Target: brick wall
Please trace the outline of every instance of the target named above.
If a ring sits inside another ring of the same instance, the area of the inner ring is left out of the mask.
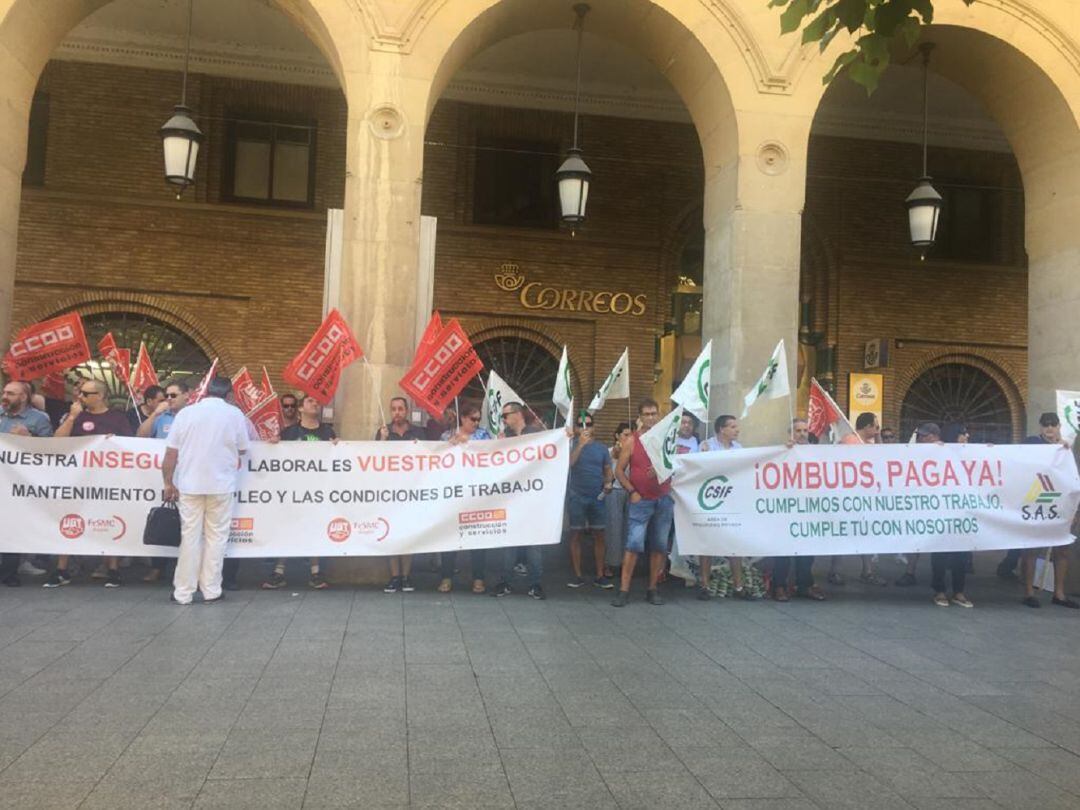
[[[52,62],[40,80],[51,101],[45,187],[24,190],[21,211],[15,304],[17,327],[78,303],[103,311],[111,297],[140,312],[157,315],[192,334],[208,354],[219,353],[235,364],[267,365],[275,376],[312,331],[320,315],[326,208],[342,205],[346,108],[340,91],[193,75],[188,98],[207,137],[195,187],[177,204],[163,182],[158,129],[177,100],[179,77],[176,73],[70,62]],[[445,101],[437,105],[427,132],[422,210],[439,218],[434,302],[446,315],[457,315],[475,336],[514,335],[534,339],[555,355],[568,343],[578,398],[586,403],[624,347],[630,346],[632,402],[652,391],[655,338],[669,318],[669,294],[690,219],[700,218],[703,158],[692,126],[591,116],[583,118],[582,143],[594,175],[587,225],[573,237],[566,231],[472,225],[473,177],[477,137],[500,136],[552,141],[561,152],[570,143],[571,116],[559,113],[497,108]],[[1026,272],[1023,251],[1022,193],[1009,193],[992,237],[1003,260],[997,265],[970,265],[911,257],[902,202],[913,185],[919,162],[917,146],[818,137],[811,140],[802,293],[811,297],[811,326],[838,347],[838,401],[845,404],[847,371],[861,370],[862,344],[875,336],[896,341],[885,377],[886,421],[894,425],[912,372],[942,357],[977,356],[1014,382],[1016,405],[1026,386]],[[260,114],[310,118],[317,122],[315,205],[308,211],[221,203],[226,117]],[[508,262],[541,287],[646,296],[641,316],[524,308],[516,291],[501,290],[494,280]],[[933,148],[931,171],[940,175],[1019,190],[1019,173],[1010,155]],[[597,421],[604,434],[626,414],[626,402],[612,402]]]

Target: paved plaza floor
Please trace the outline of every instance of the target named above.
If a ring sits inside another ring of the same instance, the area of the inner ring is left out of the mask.
[[[550,576],[548,600],[434,593],[432,577],[418,577],[422,592],[389,596],[375,589],[337,588],[322,592],[241,590],[214,605],[175,606],[162,586],[127,585],[113,592],[86,581],[48,592],[26,577],[22,589],[0,589],[0,807],[41,808],[557,807],[738,808],[1080,808],[1080,611],[1020,606],[1015,589],[992,576],[995,555],[984,555],[970,589],[976,609],[934,607],[927,588],[831,587],[828,603],[697,602],[690,592],[668,586],[666,606],[649,606],[637,594],[627,609],[612,609],[609,592],[569,590]]]

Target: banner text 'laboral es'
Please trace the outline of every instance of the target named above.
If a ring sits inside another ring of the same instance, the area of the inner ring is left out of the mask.
[[[243,462],[233,516],[228,556],[245,557],[386,555],[558,543],[562,532],[562,510],[568,473],[569,439],[561,429],[503,440],[470,442],[454,448],[442,442],[255,443]],[[100,437],[43,439],[0,434],[0,513],[6,516],[7,531],[0,535],[0,551],[130,556],[175,554],[175,550],[141,544],[148,509],[161,503],[163,485],[160,468],[165,443],[140,438]]]
[[[679,456],[674,479],[676,534],[682,554],[746,556],[817,554],[827,555],[918,551],[974,550],[1062,545],[1073,541],[1069,531],[1080,497],[1080,480],[1072,452],[1058,445],[899,445],[828,445],[746,449]]]

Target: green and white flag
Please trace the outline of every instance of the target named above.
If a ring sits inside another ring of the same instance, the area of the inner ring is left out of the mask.
[[[484,426],[493,436],[497,436],[502,428],[502,410],[505,404],[511,402],[524,403],[520,396],[492,369],[489,374],[483,411]]]
[[[676,440],[683,410],[682,406],[678,406],[649,430],[640,436],[640,440],[654,468],[658,481],[662,483],[670,478],[673,473],[677,452],[677,445]]]
[[[680,385],[670,397],[672,401],[683,406],[687,410],[703,422],[707,422],[709,417],[709,397],[711,366],[712,340],[709,340],[704,347]]]
[[[552,397],[552,401],[566,420],[572,418],[573,387],[571,381],[567,349],[564,345]]]
[[[624,399],[630,397],[629,380],[629,368],[628,349],[625,349],[621,356],[594,397],[587,410],[591,413],[602,409],[608,399]]]
[[[774,351],[765,370],[759,380],[744,398],[744,409],[740,418],[745,418],[751,406],[760,398],[774,399],[790,395],[789,379],[783,338],[781,339]]]
[[[1062,438],[1071,444],[1080,434],[1080,391],[1070,391],[1056,390],[1057,411],[1061,425]]]

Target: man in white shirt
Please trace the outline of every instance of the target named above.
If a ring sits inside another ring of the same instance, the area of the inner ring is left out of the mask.
[[[196,588],[202,592],[204,602],[214,602],[222,597],[222,566],[229,533],[234,495],[241,458],[250,449],[247,422],[241,411],[224,401],[233,388],[228,378],[218,376],[210,382],[206,398],[178,412],[168,435],[163,468],[166,501],[178,501],[182,527],[182,538],[174,578],[173,600],[182,605],[191,604]]]

